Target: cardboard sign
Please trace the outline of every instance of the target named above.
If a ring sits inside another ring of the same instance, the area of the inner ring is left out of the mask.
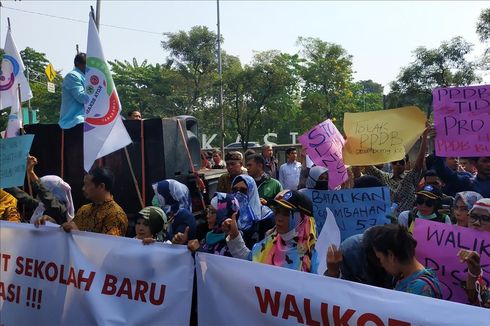
[[[389,110],[355,113],[344,113],[344,130],[347,136],[347,141],[344,147],[343,154],[344,162],[349,165],[358,166],[379,164],[403,159],[406,153],[410,150],[424,130],[426,118],[423,112],[418,108],[413,106]]]
[[[320,234],[327,218],[327,212],[326,207],[330,209],[334,216],[341,233],[341,241],[353,235],[362,233],[368,228],[375,225],[383,225],[390,222],[387,217],[391,212],[390,189],[386,187],[373,187],[371,188],[345,189],[333,191],[319,190],[307,190],[305,193],[311,198],[313,205],[313,213],[316,223],[318,235]]]
[[[11,137],[13,138],[0,139],[0,188],[5,188],[23,185],[26,171],[26,164],[27,156],[30,150],[34,136],[35,135],[23,135],[25,136]]]
[[[298,138],[302,145],[306,150],[309,157],[316,165],[328,168],[329,180],[329,188],[334,189],[343,183],[348,180],[348,176],[346,167],[343,162],[342,151],[345,142],[342,136],[330,119],[328,119],[313,128]]]
[[[479,156],[490,156],[490,85],[483,85],[481,86],[437,88],[432,91],[433,98],[434,117],[435,127],[437,132],[435,144],[435,149],[438,156],[464,157]]]
[[[417,242],[416,254],[419,261],[427,267],[435,271],[440,282],[443,294],[443,299],[464,303],[468,302],[467,296],[462,286],[466,282],[467,276],[467,263],[461,263],[457,254],[460,249],[464,249],[478,252],[480,256],[481,266],[484,272],[483,275],[489,285],[488,277],[490,270],[490,232],[484,232],[462,227],[420,219],[416,219],[413,235]]]

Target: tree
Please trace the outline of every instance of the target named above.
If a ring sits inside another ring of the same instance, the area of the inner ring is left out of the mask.
[[[29,69],[30,83],[29,83],[34,97],[31,100],[31,107],[37,110],[37,116],[40,123],[57,123],[59,118],[59,111],[61,104],[61,87],[63,79],[58,71],[56,76],[52,82],[55,84],[55,93],[51,93],[47,91],[47,80],[44,71],[49,61],[46,57],[45,53],[38,52],[32,48],[28,47],[19,52],[25,66]]]
[[[217,67],[216,48],[217,36],[205,26],[194,26],[188,33],[184,31],[180,31],[176,33],[165,33],[166,40],[161,42],[162,48],[170,53],[169,59],[172,60],[172,66],[176,68],[187,83],[187,90],[188,98],[184,104],[185,114],[190,114],[196,110],[202,109],[206,106],[208,98],[214,95],[214,85],[217,78]]]
[[[486,8],[488,9],[483,10],[480,15],[476,26],[476,31],[479,36],[481,42],[485,42],[489,40],[490,38],[490,8]]]
[[[325,42],[317,38],[307,38],[299,37],[297,43],[303,47],[301,51],[304,59],[301,65],[301,76],[303,80],[302,105],[304,117],[303,121],[305,126],[312,126],[328,118],[334,118],[341,120],[345,111],[350,111],[354,109],[353,94],[350,88],[352,77],[352,56],[347,53],[340,45],[332,43]]]
[[[449,42],[445,41],[437,48],[431,50],[421,46],[414,51],[415,60],[408,66],[402,69],[396,80],[390,84],[391,90],[386,99],[388,107],[397,107],[409,105],[417,105],[430,113],[432,89],[438,87],[459,86],[468,85],[472,83],[478,82],[482,79],[476,74],[476,64],[467,60],[466,55],[470,53],[472,49],[472,45],[459,36],[450,40]]]
[[[226,87],[225,98],[228,115],[231,119],[234,128],[240,136],[243,149],[247,148],[251,135],[257,135],[258,130],[263,131],[259,122],[260,117],[268,115],[272,112],[273,108],[285,108],[285,107],[296,87],[296,81],[292,76],[286,63],[291,59],[288,55],[282,54],[277,51],[269,51],[256,54],[252,63],[243,67],[235,65],[224,74],[224,79]]]
[[[361,111],[365,112],[368,111],[383,110],[383,87],[382,85],[371,80],[362,80],[355,83],[351,86],[356,108],[356,111]]]

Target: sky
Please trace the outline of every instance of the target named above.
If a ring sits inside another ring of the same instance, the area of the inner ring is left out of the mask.
[[[325,41],[340,44],[353,57],[354,80],[371,79],[385,86],[385,92],[389,83],[396,78],[401,68],[413,61],[412,51],[419,47],[436,48],[444,41],[460,36],[475,45],[473,53],[468,59],[473,59],[483,53],[485,46],[479,42],[475,29],[476,22],[482,10],[490,7],[489,2],[481,1],[272,1],[233,1],[221,0],[220,5],[221,33],[224,38],[223,50],[230,54],[238,56],[243,63],[250,63],[255,52],[275,49],[292,54],[300,51],[296,43],[298,36],[319,38]],[[216,1],[116,1],[102,0],[100,13],[101,19],[100,36],[106,59],[131,60],[135,58],[140,62],[147,58],[150,63],[164,62],[167,55],[162,48],[163,33],[189,30],[194,25],[204,25],[216,32]],[[0,10],[0,43],[3,48],[7,27],[7,17],[10,18],[13,36],[19,50],[29,46],[45,54],[56,70],[62,70],[62,76],[72,69],[77,43],[83,53],[86,48],[88,24],[79,21],[87,22],[91,4],[95,9],[96,1],[23,1],[1,1],[3,6]],[[487,72],[483,82],[490,82],[490,76]],[[110,27],[105,25],[112,25],[141,31]],[[73,20],[61,19],[45,15],[65,17]]]

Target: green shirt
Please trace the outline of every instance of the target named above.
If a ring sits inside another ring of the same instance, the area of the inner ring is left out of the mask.
[[[259,197],[264,199],[267,200],[267,205],[269,206],[273,201],[275,197],[279,192],[283,190],[281,185],[279,181],[267,175],[259,182],[257,182],[258,186],[258,189]]]

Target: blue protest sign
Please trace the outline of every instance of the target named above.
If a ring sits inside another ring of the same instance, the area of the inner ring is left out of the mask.
[[[23,185],[26,171],[26,159],[31,147],[34,135],[26,135],[22,136],[4,139],[0,139],[0,188],[5,188]]]
[[[317,233],[320,234],[327,215],[326,210],[327,206],[332,211],[341,233],[341,241],[353,235],[362,233],[368,228],[375,225],[382,225],[390,222],[387,217],[391,212],[390,190],[386,187],[373,187],[371,188],[347,189],[333,191],[321,190],[307,190],[306,193],[312,200],[313,204],[313,214],[316,221]]]

